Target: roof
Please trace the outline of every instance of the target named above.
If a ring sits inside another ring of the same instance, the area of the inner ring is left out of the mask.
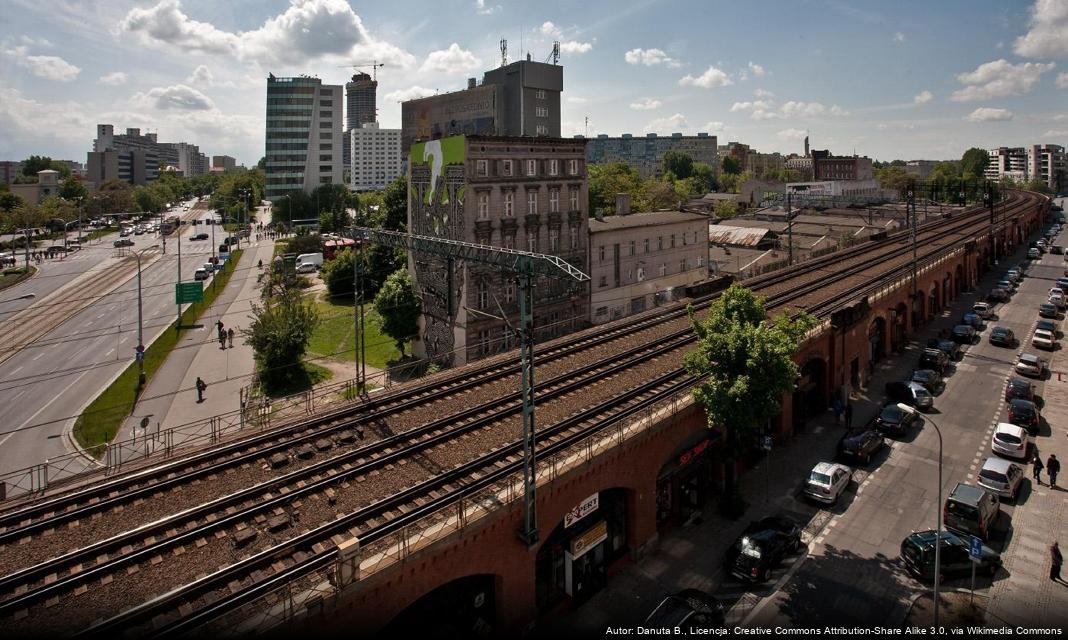
[[[1005,473],[1015,464],[1002,458],[993,457],[989,457],[985,460],[982,468],[1002,473]]]
[[[590,233],[604,232],[628,228],[655,226],[688,222],[707,221],[707,216],[695,213],[679,211],[658,211],[654,212],[647,212],[605,216],[602,221],[592,217],[589,221],[589,227]]]
[[[958,483],[951,493],[949,497],[953,498],[961,502],[974,504],[978,502],[986,492],[982,488],[966,483]]]
[[[813,467],[812,471],[818,473],[829,475],[835,471],[844,468],[844,465],[830,462],[819,462]]]
[[[747,247],[755,247],[762,242],[772,230],[765,228],[751,228],[719,224],[709,226],[708,239],[710,243]]]
[[[998,423],[995,432],[1002,432],[1011,433],[1020,436],[1025,433],[1025,428],[1009,423]]]

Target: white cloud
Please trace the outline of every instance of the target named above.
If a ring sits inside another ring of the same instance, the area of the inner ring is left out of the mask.
[[[704,125],[703,129],[708,132],[724,132],[727,128],[723,122],[717,121],[710,121]]]
[[[662,50],[657,48],[646,49],[636,48],[626,52],[624,56],[626,63],[633,65],[654,66],[662,64],[672,68],[676,68],[681,66],[681,62],[670,57]]]
[[[797,101],[789,101],[782,105],[780,112],[784,118],[801,118],[822,116],[826,111],[826,108],[821,103],[815,102],[808,103]]]
[[[546,21],[540,26],[540,31],[543,35],[547,35],[552,37],[556,37],[560,33],[556,26],[550,21]]]
[[[100,77],[99,81],[103,84],[111,86],[117,86],[125,84],[128,80],[128,76],[125,72],[117,71]]]
[[[8,57],[18,65],[24,68],[37,77],[60,82],[68,82],[76,80],[82,69],[69,63],[61,57],[29,55],[27,47],[23,46],[17,46],[11,49],[3,50],[3,54]]]
[[[829,114],[833,116],[848,116],[852,114],[848,111],[835,104],[830,107]]]
[[[562,52],[569,53],[585,53],[589,51],[593,48],[593,44],[588,42],[583,42],[572,40],[567,40],[565,32],[550,21],[546,21],[541,25],[540,30],[541,34],[548,36],[560,41],[560,48]],[[570,30],[574,33],[574,28]]]
[[[162,110],[178,109],[183,110],[214,110],[215,106],[212,100],[201,92],[184,84],[178,84],[173,86],[153,88],[146,93],[139,93],[134,96],[134,101]]]
[[[415,64],[414,56],[391,44],[373,38],[365,28],[360,18],[344,0],[293,0],[285,12],[267,19],[260,27],[252,31],[233,33],[221,30],[210,23],[193,20],[182,12],[179,0],[160,0],[155,6],[147,9],[136,8],[129,11],[118,27],[123,31],[136,34],[143,42],[165,49],[219,56],[230,56],[264,65],[298,65],[325,58],[338,63],[373,58],[390,65],[407,68]]]
[[[1054,63],[1023,63],[1014,65],[1003,59],[999,59],[979,66],[975,71],[960,74],[956,77],[962,84],[969,85],[951,94],[950,100],[960,102],[984,100],[1011,95],[1027,94],[1038,82],[1042,74],[1054,68]]]
[[[1013,119],[1013,113],[1006,109],[981,107],[975,110],[964,119],[971,122],[1006,121]]]
[[[766,72],[762,65],[757,64],[749,60],[748,65],[749,70],[757,77],[763,77]]]
[[[779,118],[789,119],[810,118],[824,116],[833,116],[840,117],[850,115],[850,112],[837,105],[832,105],[829,109],[819,102],[788,101],[776,109],[774,100],[760,100],[736,102],[730,108],[730,112],[748,112],[753,120],[767,120]]]
[[[925,90],[920,93],[914,96],[914,104],[921,105],[925,104],[931,101],[933,97],[933,95],[929,90]]]
[[[459,45],[454,42],[445,50],[434,51],[429,54],[420,69],[421,72],[425,72],[449,74],[465,74],[481,67],[482,63],[472,52],[461,49]]]
[[[731,85],[734,83],[729,75],[714,66],[710,66],[702,75],[695,77],[689,74],[679,80],[679,85],[686,86],[694,86],[709,89]]]
[[[384,97],[387,102],[402,102],[419,98],[435,95],[436,90],[418,86],[414,86],[407,88],[394,91],[387,94]]]
[[[769,98],[774,97],[775,94],[773,92],[758,88],[754,92],[754,96],[758,98]]]
[[[648,124],[644,129],[644,133],[672,133],[691,128],[689,123],[683,114],[677,113],[668,117],[655,119]]]
[[[26,35],[20,36],[20,41],[24,44],[32,46],[51,47],[54,43],[43,37],[34,37]]]
[[[636,102],[630,104],[630,108],[634,110],[653,110],[662,106],[662,102],[659,100],[651,98],[644,98]]]
[[[493,13],[501,9],[501,5],[496,5],[487,7],[484,0],[475,0],[475,5],[476,13],[482,15],[488,15]]]
[[[1045,131],[1042,135],[1043,138],[1061,138],[1068,137],[1068,129],[1052,129]]]
[[[1056,79],[1056,86],[1061,89],[1068,89],[1068,72],[1064,72],[1059,74]]]
[[[777,136],[782,140],[801,140],[808,134],[803,130],[793,128],[788,128],[777,132]]]
[[[585,104],[589,102],[588,98],[576,96],[570,96],[566,98],[567,102],[571,104]]]
[[[905,37],[904,33],[900,32],[896,32],[893,37],[894,41],[899,43],[904,42],[905,38]]]
[[[1032,13],[1029,32],[1015,40],[1014,51],[1020,56],[1036,58],[1068,57],[1068,4],[1062,0],[1036,0],[1031,12]]]
[[[770,101],[757,100],[753,101],[735,102],[730,109],[731,112],[743,112],[757,110],[765,110],[773,108],[773,103]]]
[[[208,86],[212,85],[214,81],[214,77],[211,71],[204,65],[198,65],[189,78],[187,78],[187,82]]]

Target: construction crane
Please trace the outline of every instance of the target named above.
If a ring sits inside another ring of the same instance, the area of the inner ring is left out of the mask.
[[[338,68],[351,68],[354,70],[359,71],[368,66],[372,67],[373,80],[377,82],[377,68],[387,66],[386,63],[378,63],[376,59],[372,61],[358,62],[351,65],[343,65]]]

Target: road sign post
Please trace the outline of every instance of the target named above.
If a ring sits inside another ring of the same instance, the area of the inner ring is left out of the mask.
[[[971,574],[971,604],[974,604],[974,598],[976,571],[977,565],[982,561],[982,540],[976,536],[971,536],[969,551],[969,556],[972,561]]]
[[[176,304],[181,305],[187,303],[199,302],[203,300],[203,288],[201,280],[192,282],[184,282],[176,284]]]
[[[771,453],[773,441],[771,435],[767,435],[762,438],[762,448],[767,452],[766,461],[766,472],[765,476],[766,480],[765,487],[765,503],[769,502],[770,498],[770,483]]]

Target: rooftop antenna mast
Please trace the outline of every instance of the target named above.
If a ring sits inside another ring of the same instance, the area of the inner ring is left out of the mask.
[[[508,58],[507,57],[507,39],[500,39],[501,63],[502,67],[507,65]]]
[[[585,130],[584,137],[588,138],[588,127],[589,119],[588,115],[584,117],[585,125]]]
[[[548,62],[551,58],[553,66],[558,65],[560,54],[560,41],[554,41],[552,51],[545,61]]]

